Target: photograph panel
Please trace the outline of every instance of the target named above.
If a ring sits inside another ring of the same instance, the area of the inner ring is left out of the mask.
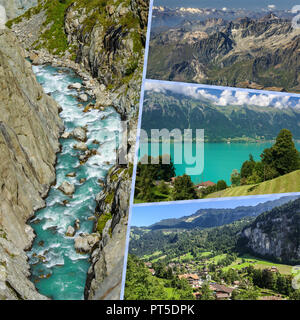
[[[135,189],[135,203],[226,197],[295,192],[300,191],[299,177],[300,173],[300,97],[295,94],[274,93],[244,89],[224,88],[183,83],[147,80],[145,85],[140,144]]]
[[[129,210],[140,96],[143,73],[145,47],[149,8],[148,0],[0,0],[0,217],[0,300],[120,300]]]
[[[300,86],[298,74],[299,62],[299,43],[300,35],[298,23],[298,11],[294,1],[276,1],[275,5],[267,1],[220,1],[216,0],[208,1],[192,1],[155,0],[154,4],[147,74],[147,79],[178,81],[256,89],[275,91],[300,92]]]
[[[293,194],[234,198],[230,199],[222,199],[174,202],[166,204],[136,205],[132,208],[129,249],[124,300],[299,300],[300,255],[299,238],[300,218],[300,193]]]

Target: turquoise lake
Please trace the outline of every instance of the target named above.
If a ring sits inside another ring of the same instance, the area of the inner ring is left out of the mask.
[[[46,200],[46,207],[36,212],[35,216],[30,222],[37,235],[32,248],[28,253],[32,273],[31,278],[40,293],[56,300],[79,300],[84,298],[84,290],[87,272],[89,267],[89,255],[78,254],[74,248],[74,238],[64,236],[68,226],[73,225],[76,219],[80,219],[80,228],[75,236],[82,232],[92,232],[94,222],[88,219],[93,216],[96,205],[95,196],[102,190],[98,183],[98,179],[104,179],[109,169],[116,161],[115,150],[121,135],[120,115],[112,108],[108,108],[103,111],[93,110],[83,114],[84,103],[80,108],[77,97],[81,93],[67,88],[71,83],[82,82],[71,70],[54,68],[49,66],[33,66],[33,70],[39,82],[43,87],[45,92],[51,94],[63,109],[60,115],[64,122],[65,131],[69,132],[78,127],[87,126],[87,145],[89,149],[97,149],[99,154],[90,158],[85,164],[80,165],[78,156],[82,153],[72,147],[78,142],[74,139],[59,139],[63,150],[57,155],[56,174],[56,185],[51,188]],[[75,194],[71,197],[67,196],[57,189],[64,180],[75,184]],[[76,172],[76,177],[65,177],[69,172]],[[79,183],[81,178],[87,179],[84,183]],[[100,144],[92,144],[95,138]],[[68,204],[64,205],[63,200],[69,200]]]
[[[235,168],[239,171],[244,161],[248,160],[251,153],[255,160],[259,160],[261,154],[265,148],[269,148],[274,143],[268,142],[265,143],[229,143],[231,144],[223,143],[204,143],[204,169],[202,175],[191,175],[192,181],[196,184],[200,183],[203,181],[211,181],[215,183],[220,180],[225,180],[228,185],[230,185],[230,175]],[[186,173],[186,168],[194,166],[187,165],[184,160],[181,164],[174,164],[177,177]],[[142,158],[146,153],[147,148],[148,146],[148,154],[157,157],[158,153],[151,154],[150,148],[150,144],[141,144],[140,150],[143,150],[138,157]],[[172,161],[174,162],[174,152],[175,148],[181,148],[181,143],[171,144],[170,152]],[[196,146],[195,142],[185,143],[193,152],[195,155]],[[296,143],[297,150],[300,150],[300,143]],[[162,154],[162,144],[160,144],[160,150],[159,154]]]

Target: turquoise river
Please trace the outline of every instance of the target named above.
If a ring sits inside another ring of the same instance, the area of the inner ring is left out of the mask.
[[[94,110],[84,113],[82,108],[88,103],[81,103],[77,101],[78,94],[85,92],[67,88],[72,83],[82,83],[82,80],[70,69],[54,68],[50,66],[33,66],[33,70],[39,82],[43,87],[45,92],[51,95],[63,109],[60,115],[64,122],[66,132],[70,132],[77,127],[87,127],[87,145],[89,149],[97,149],[98,154],[92,157],[84,164],[80,164],[79,157],[82,152],[74,149],[75,139],[59,139],[62,146],[61,152],[57,155],[56,174],[56,184],[52,186],[46,200],[46,207],[36,212],[35,216],[30,222],[37,235],[32,248],[28,253],[31,269],[31,279],[35,284],[40,293],[57,300],[79,300],[84,298],[84,290],[87,272],[89,267],[89,255],[77,253],[74,248],[74,237],[69,237],[65,235],[68,226],[73,226],[76,219],[80,220],[80,227],[75,236],[82,232],[92,232],[94,223],[92,219],[96,205],[95,196],[102,190],[97,179],[104,179],[109,169],[116,162],[115,150],[121,133],[120,116],[113,108],[108,108],[104,111]],[[64,195],[58,188],[64,180],[75,185],[75,192],[72,197]],[[65,177],[69,172],[76,172],[76,177]]]

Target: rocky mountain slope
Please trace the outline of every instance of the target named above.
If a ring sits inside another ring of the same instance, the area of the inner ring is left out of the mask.
[[[255,206],[242,206],[232,209],[203,209],[199,210],[192,215],[178,219],[171,219],[163,220],[150,226],[146,229],[156,230],[161,229],[182,229],[205,228],[210,228],[232,223],[237,220],[247,217],[255,217],[263,213],[288,202],[299,198],[296,196],[292,196],[290,197],[283,197],[277,200],[273,201],[269,201],[259,204]]]
[[[300,92],[300,85],[297,70],[299,63],[299,29],[293,29],[290,20],[277,17],[271,13],[263,18],[251,18],[245,17],[230,21],[212,18],[205,21],[183,21],[180,26],[153,35],[150,46],[147,78],[202,83],[209,84],[281,91]]]
[[[147,131],[149,137],[152,128],[161,129],[165,128],[171,131],[175,128],[182,130],[189,128],[193,130],[203,128],[205,133],[205,137],[207,141],[224,141],[228,139],[238,139],[242,140],[245,138],[266,140],[270,140],[274,139],[282,128],[288,128],[293,134],[294,138],[300,139],[300,129],[299,125],[300,113],[299,109],[293,108],[288,108],[280,109],[273,107],[261,107],[248,105],[240,106],[229,105],[223,106],[217,104],[208,99],[200,93],[198,93],[198,98],[189,97],[185,95],[175,93],[171,91],[163,92],[157,92],[150,90],[145,92],[142,124],[142,128]]]
[[[143,58],[148,11],[148,1],[142,0],[123,0],[81,1],[67,0],[63,2],[56,1],[41,1],[38,6],[8,24],[14,31],[36,64],[48,63],[70,67],[76,70],[79,74],[87,72],[94,78],[90,83],[90,87],[98,107],[114,106],[122,116],[122,120],[127,121],[127,128],[128,140],[124,141],[122,146],[129,151],[126,157],[128,164],[117,165],[111,169],[108,175],[102,193],[97,197],[98,205],[96,213],[98,220],[95,230],[100,234],[100,240],[94,247],[91,255],[92,263],[88,275],[85,293],[85,299],[119,299],[120,295],[127,224],[133,160],[143,62]]]
[[[0,5],[4,7],[6,10],[7,19],[12,19],[22,14],[31,7],[37,5],[38,1],[38,0],[0,0]]]
[[[1,103],[0,126],[0,270],[0,299],[45,299],[35,289],[34,285],[27,279],[29,275],[29,267],[24,250],[30,248],[34,235],[32,228],[25,223],[33,215],[34,211],[45,205],[43,198],[47,195],[49,185],[55,181],[55,171],[54,166],[56,158],[56,154],[59,150],[58,138],[63,126],[58,114],[59,108],[52,98],[43,93],[42,88],[37,82],[31,68],[31,64],[25,60],[25,55],[16,38],[10,31],[0,29],[0,93]]]
[[[273,209],[272,210],[261,215],[248,227],[244,229],[242,234],[243,238],[243,245],[256,254],[266,257],[269,257],[278,261],[285,263],[295,264],[300,262],[300,199],[294,201]]]

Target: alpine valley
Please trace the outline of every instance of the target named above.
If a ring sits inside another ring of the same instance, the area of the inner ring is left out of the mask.
[[[199,204],[200,209],[192,215],[188,215],[178,219],[165,219],[149,226],[131,228],[130,253],[127,274],[125,299],[134,300],[139,289],[137,284],[140,277],[144,277],[143,298],[148,299],[162,298],[167,299],[234,300],[275,300],[300,299],[298,286],[294,285],[299,277],[299,270],[296,266],[300,260],[300,246],[299,239],[300,222],[299,218],[300,202],[299,196],[285,196],[276,200],[267,198],[259,200],[253,205],[247,205],[247,199],[238,200],[239,207],[220,209],[221,204],[215,204],[219,209],[213,209],[213,205],[209,202],[209,208],[205,209],[205,203]],[[171,204],[165,207],[169,215],[172,211],[179,213],[180,207],[184,209],[189,204]],[[141,208],[135,207],[133,214],[138,214]]]

